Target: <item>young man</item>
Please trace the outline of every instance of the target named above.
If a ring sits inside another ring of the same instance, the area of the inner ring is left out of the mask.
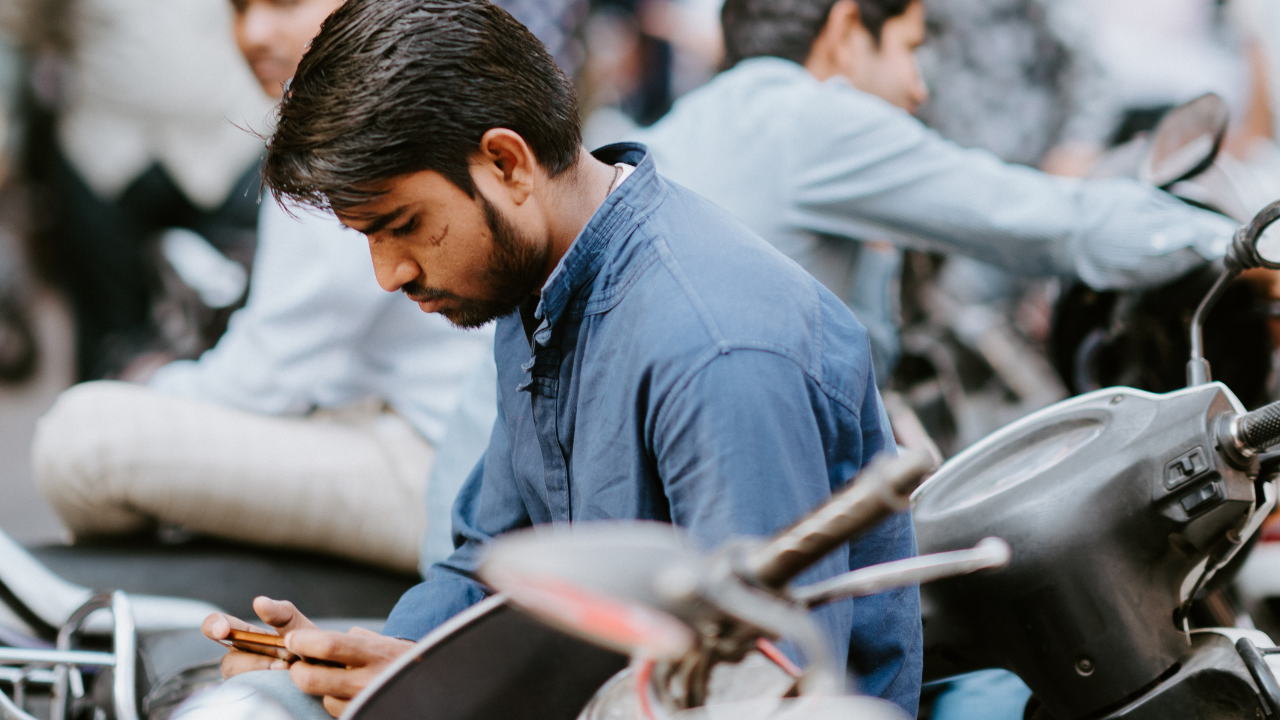
[[[458,437],[446,439],[468,373],[490,376],[491,335],[455,330],[442,318],[426,316],[379,288],[360,236],[326,213],[286,209],[268,197],[262,204],[254,275],[247,305],[232,317],[227,335],[199,360],[173,362],[156,371],[146,386],[115,382],[85,383],[67,391],[40,423],[33,447],[37,484],[76,538],[139,533],[163,522],[204,534],[269,545],[322,551],[407,572],[416,571],[424,528],[423,496],[436,451],[459,445]],[[312,38],[341,0],[233,0],[235,42],[267,95],[278,99]],[[448,525],[452,496],[438,499],[427,533]]]
[[[942,139],[908,114],[927,98],[912,52],[926,38],[922,0],[725,0],[723,20],[727,59],[732,67],[701,88],[682,97],[664,119],[634,137],[649,146],[660,172],[724,207],[798,263],[849,304],[871,332],[880,368],[891,368],[898,351],[893,293],[899,265],[898,251],[878,240],[966,255],[1023,275],[1075,275],[1099,289],[1141,286],[1169,280],[1222,253],[1235,225],[1221,216],[1194,209],[1157,190],[1124,178],[1086,181],[1059,178],[1022,166],[1002,163],[988,152],[961,148]]]
[[[341,661],[344,670],[294,663],[289,676],[335,715],[390,660],[449,617],[483,598],[487,590],[472,577],[485,542],[502,533],[534,524],[606,519],[673,521],[710,546],[736,535],[772,533],[831,496],[876,453],[894,448],[871,370],[866,333],[838,298],[716,206],[660,177],[642,145],[611,146],[589,155],[582,146],[574,90],[538,42],[506,13],[482,0],[350,0],[326,22],[289,89],[269,151],[265,178],[277,194],[335,210],[345,223],[367,235],[379,282],[460,326],[476,326],[496,318],[499,414],[486,455],[464,487],[454,508],[455,553],[401,600],[381,636],[320,632],[288,603],[258,598],[254,609],[301,656]],[[918,593],[907,589],[828,607],[817,614],[832,644],[861,675],[861,688],[915,711],[921,668]],[[904,513],[823,560],[802,582],[915,553],[910,516]],[[232,651],[222,665],[227,676],[273,667],[271,659]],[[203,628],[216,640],[244,622],[213,614]]]

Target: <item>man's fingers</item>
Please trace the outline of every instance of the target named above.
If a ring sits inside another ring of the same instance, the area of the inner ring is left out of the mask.
[[[254,610],[263,621],[277,630],[282,636],[294,630],[313,628],[317,627],[298,610],[291,602],[283,600],[274,600],[261,595],[253,600]]]
[[[384,665],[413,647],[413,643],[372,633],[343,633],[313,629],[304,629],[291,632],[286,636],[286,646],[294,653],[302,657],[328,661],[351,667],[361,667],[373,665]]]
[[[378,670],[368,668],[350,669],[321,666],[303,662],[295,662],[290,669],[290,676],[295,685],[308,695],[319,696],[330,696],[342,700],[349,700],[361,691]]]
[[[336,698],[332,696],[325,696],[322,701],[325,709],[329,714],[335,718],[340,717],[349,703],[349,701]]]
[[[327,696],[340,700],[347,700],[355,696],[385,667],[396,658],[414,647],[414,643],[371,633],[341,633],[315,629],[295,631],[286,636],[286,644],[292,652],[303,657],[305,661],[294,663],[290,669],[291,677],[296,685],[309,695]],[[348,667],[340,668],[317,665],[306,662],[307,658],[339,663]],[[331,712],[337,706],[325,705]]]
[[[211,613],[204,621],[201,628],[204,635],[214,640],[222,640],[226,638],[232,629],[257,632],[264,631],[251,625],[238,618],[222,613]]]
[[[232,650],[225,655],[221,663],[221,671],[225,680],[243,673],[260,670],[283,670],[288,669],[288,664],[281,660],[257,654],[244,652],[236,650]]]

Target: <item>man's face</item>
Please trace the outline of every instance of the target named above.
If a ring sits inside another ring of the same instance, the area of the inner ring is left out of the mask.
[[[310,41],[317,35],[324,20],[341,5],[343,0],[231,0],[235,12],[234,31],[239,48],[266,93],[275,98],[282,97],[284,84],[293,76]]]
[[[904,13],[889,19],[883,26],[879,44],[864,28],[849,39],[852,61],[844,73],[855,87],[878,96],[890,103],[909,112],[914,112],[928,97],[928,92],[920,76],[913,52],[924,42],[926,36],[925,13],[922,0],[915,0]]]
[[[338,212],[343,223],[367,235],[378,282],[387,291],[401,290],[426,312],[439,312],[457,327],[474,328],[512,312],[521,301],[538,290],[547,271],[551,246],[547,239],[532,238],[500,212],[479,189],[474,200],[438,172],[425,171],[394,178],[384,185],[385,194],[370,203]]]

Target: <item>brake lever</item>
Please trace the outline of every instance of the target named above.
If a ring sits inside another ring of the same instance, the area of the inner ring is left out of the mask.
[[[838,599],[866,596],[890,589],[925,583],[945,578],[967,574],[981,570],[999,568],[1007,565],[1011,557],[1011,547],[1001,538],[990,537],[982,540],[974,548],[926,555],[879,564],[842,574],[818,583],[791,589],[790,596],[803,606],[811,608]]]

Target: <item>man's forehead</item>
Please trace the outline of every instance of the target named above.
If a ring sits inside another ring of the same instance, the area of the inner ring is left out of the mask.
[[[453,193],[465,194],[441,173],[432,169],[406,174],[371,183],[359,189],[360,195],[368,198],[366,202],[334,208],[335,213],[345,225],[364,225],[381,220],[393,219],[407,211],[427,204],[432,201],[447,202],[453,199]]]

